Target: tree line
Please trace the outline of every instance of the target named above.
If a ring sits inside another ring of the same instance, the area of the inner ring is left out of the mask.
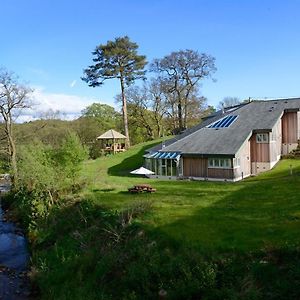
[[[2,119],[0,125],[0,164],[1,172],[9,172],[11,176],[13,195],[20,200],[32,228],[36,228],[35,219],[47,217],[52,207],[67,195],[71,194],[82,186],[81,178],[79,174],[83,161],[88,158],[98,158],[102,153],[95,137],[112,128],[125,133],[127,146],[164,136],[178,133],[198,123],[202,117],[214,111],[213,107],[207,105],[207,99],[200,94],[200,83],[207,78],[211,78],[216,69],[215,58],[210,55],[193,50],[182,50],[174,52],[150,63],[146,74],[146,57],[137,53],[138,45],[125,36],[95,47],[93,65],[85,69],[83,79],[92,87],[102,86],[107,79],[118,79],[120,83],[120,94],[116,96],[116,101],[122,105],[121,113],[111,106],[100,103],[94,103],[83,109],[79,118],[71,121],[61,120],[59,112],[49,111],[38,120],[20,124],[15,122],[23,110],[32,107],[31,97],[33,90],[21,81],[15,74],[4,69],[0,69],[0,115]],[[219,105],[236,104],[239,100],[227,98]],[[142,80],[141,84],[133,84],[138,80]]]
[[[15,124],[15,118],[25,109],[31,106],[31,100],[32,89],[19,81],[15,74],[4,69],[0,69],[0,113],[2,117],[1,127],[3,131],[1,156],[3,165],[7,164],[16,178],[18,176],[17,163],[17,144],[29,144],[34,137],[47,144],[57,148],[69,132],[76,133],[82,144],[88,148],[90,157],[95,158],[101,154],[95,138],[108,129],[113,128],[125,134],[127,147],[134,144],[172,134],[177,134],[190,127],[200,122],[201,118],[213,112],[215,108],[207,104],[207,100],[201,93],[201,84],[204,79],[211,78],[216,71],[215,60],[213,56],[190,49],[175,51],[161,58],[154,59],[151,63],[147,63],[146,56],[138,54],[138,45],[126,36],[117,38],[104,44],[98,45],[92,53],[93,57],[93,63],[85,69],[82,80],[92,87],[102,86],[108,79],[117,79],[120,83],[120,94],[116,95],[116,102],[121,103],[122,109],[121,113],[111,106],[100,103],[94,103],[85,108],[78,119],[71,121],[60,121],[58,112],[48,112],[37,121],[21,124]],[[219,104],[219,108],[240,103],[239,99],[232,97],[227,97]],[[136,84],[137,80],[142,80]]]
[[[200,83],[203,79],[210,78],[216,70],[215,58],[208,54],[189,49],[176,51],[159,59],[154,59],[148,69],[151,75],[147,82],[145,66],[147,65],[146,56],[137,54],[138,45],[126,36],[98,45],[92,53],[94,63],[84,70],[83,80],[91,87],[102,86],[107,79],[118,79],[120,83],[121,93],[115,98],[122,103],[122,115],[127,147],[130,147],[130,126],[140,125],[136,128],[143,128],[149,138],[153,138],[162,135],[164,130],[167,132],[178,133],[197,122],[203,114],[212,109],[207,106],[206,100],[200,93]],[[145,84],[130,87],[137,79],[143,79]]]

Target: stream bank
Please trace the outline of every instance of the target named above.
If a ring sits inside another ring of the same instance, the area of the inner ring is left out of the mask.
[[[29,281],[27,276],[28,268],[29,255],[26,238],[22,230],[14,223],[6,220],[4,212],[1,206],[1,196],[0,199],[0,300],[28,300],[30,296],[30,288]],[[9,189],[9,183],[0,183],[0,193],[6,193]]]

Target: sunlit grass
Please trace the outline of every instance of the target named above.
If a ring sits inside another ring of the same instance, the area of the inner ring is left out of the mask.
[[[300,299],[299,281],[300,177],[300,160],[282,160],[273,171],[236,183],[196,181],[177,181],[150,179],[130,175],[130,171],[142,165],[144,150],[154,144],[150,142],[132,148],[124,153],[85,162],[82,174],[85,185],[80,195],[69,195],[70,199],[52,210],[50,215],[39,223],[37,244],[32,248],[32,261],[37,273],[37,283],[41,291],[40,299],[158,299],[158,293],[162,288],[168,292],[168,299]],[[127,189],[137,183],[148,183],[158,190],[155,194],[130,194]],[[123,223],[125,214],[140,207],[146,208],[143,212],[133,217],[129,223]],[[291,175],[290,164],[294,170]]]
[[[142,156],[146,148],[153,145],[150,142],[134,147],[128,151],[117,155],[86,162],[83,174],[92,182],[84,192],[86,196],[93,200],[95,204],[111,209],[122,210],[137,200],[152,200],[154,208],[153,213],[144,220],[144,226],[156,234],[179,243],[184,242],[205,250],[224,250],[228,249],[253,250],[269,244],[280,245],[288,243],[299,243],[298,233],[300,228],[300,203],[299,199],[300,185],[300,160],[281,160],[274,169],[258,176],[236,183],[193,181],[173,181],[141,178],[129,174],[130,171],[141,166],[143,162]],[[132,195],[126,190],[134,184],[148,182],[157,189],[157,193]],[[293,170],[291,175],[290,166]]]

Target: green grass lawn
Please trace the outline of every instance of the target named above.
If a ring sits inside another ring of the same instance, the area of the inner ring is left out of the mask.
[[[39,299],[106,300],[139,300],[158,299],[159,290],[167,291],[167,299],[183,300],[192,299],[219,300],[230,299],[257,300],[300,299],[300,234],[300,160],[282,160],[273,170],[237,183],[194,181],[177,181],[150,179],[130,175],[130,171],[142,165],[144,150],[152,146],[152,142],[134,146],[125,153],[85,162],[81,177],[86,185],[79,195],[69,195],[51,210],[48,216],[38,220],[30,239],[31,243],[34,281],[40,291]],[[130,194],[127,189],[137,183],[149,183],[158,190],[152,194]],[[290,175],[290,164],[294,174]]]
[[[163,239],[167,239],[180,244],[188,244],[202,251],[227,251],[231,249],[243,251],[256,250],[267,246],[281,246],[289,244],[299,244],[300,214],[300,160],[283,160],[272,170],[256,177],[249,178],[241,182],[236,183],[193,181],[173,181],[141,178],[128,174],[132,170],[141,166],[143,162],[142,156],[146,147],[152,147],[151,143],[136,146],[127,152],[86,162],[84,167],[83,176],[88,181],[92,182],[83,193],[96,204],[110,209],[123,210],[135,202],[149,200],[153,205],[153,211],[144,218],[142,223],[145,228]],[[129,194],[126,189],[137,183],[149,183],[158,190],[153,194]],[[293,168],[293,174],[290,176],[290,164]]]

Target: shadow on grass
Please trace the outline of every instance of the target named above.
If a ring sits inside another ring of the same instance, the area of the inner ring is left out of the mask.
[[[299,236],[300,220],[300,203],[299,199],[300,187],[299,167],[296,172],[291,176],[286,176],[286,171],[276,173],[276,177],[262,180],[249,181],[233,184],[241,189],[226,192],[224,198],[206,207],[196,209],[194,213],[155,228],[149,226],[149,229],[157,240],[169,241],[178,249],[189,247],[195,249],[209,260],[214,258],[220,269],[216,280],[218,288],[212,291],[208,299],[300,299],[300,287],[298,283],[300,276],[299,270],[300,266],[300,240]],[[182,189],[182,193],[191,193],[188,189]],[[166,193],[170,192],[166,186]],[[230,294],[226,294],[230,290]]]
[[[278,179],[286,179],[294,177],[300,177],[300,168],[298,167],[293,167],[292,172],[291,169],[287,169],[279,172],[277,171],[275,166],[275,170],[268,171],[264,173],[262,173],[256,176],[252,176],[245,179],[243,182],[258,182],[274,180],[275,178]]]
[[[198,209],[192,214],[158,228],[144,221],[142,229],[135,224],[123,232],[119,222],[119,215],[91,201],[75,202],[67,207],[56,210],[47,218],[47,224],[51,224],[51,229],[45,237],[45,243],[40,244],[34,256],[35,262],[40,268],[40,282],[43,293],[53,299],[113,299],[120,299],[119,295],[135,295],[135,299],[157,299],[157,292],[163,287],[170,295],[171,299],[299,299],[300,293],[299,279],[300,251],[295,246],[299,241],[300,218],[292,218],[295,213],[300,213],[299,193],[300,185],[299,175],[283,178],[285,172],[278,172],[275,178],[265,181],[251,181],[234,184],[220,183],[218,193],[224,193],[224,197],[210,206]],[[160,182],[157,195],[151,195],[159,201],[161,195],[168,195],[172,202],[174,192],[189,197],[205,197],[204,185],[210,188],[216,186],[212,183],[199,184],[195,193],[196,183],[178,182],[175,189],[170,182]],[[225,189],[229,186],[241,186],[235,190]],[[124,196],[119,199],[124,200]]]
[[[299,199],[300,189],[300,178],[298,174],[299,169],[291,176],[287,176],[285,171],[276,173],[276,177],[262,180],[249,180],[244,182],[233,184],[238,188],[234,190],[224,190],[224,197],[221,196],[219,201],[212,203],[207,206],[195,209],[193,213],[186,216],[178,217],[176,221],[165,222],[162,226],[157,227],[157,236],[169,236],[170,240],[178,241],[178,243],[189,244],[205,252],[215,252],[239,251],[244,252],[257,250],[268,245],[276,246],[291,245],[300,245],[299,231],[300,225],[300,203]],[[186,194],[186,198],[195,199],[195,203],[201,199],[205,200],[205,193],[201,193],[200,189],[197,193],[187,189],[181,189],[181,196]],[[167,185],[162,193],[172,193],[174,200],[171,199],[169,205],[173,200],[178,210],[181,206],[180,200],[175,200],[176,192],[172,192]],[[182,200],[182,210],[186,204]],[[220,193],[220,189],[215,191]]]
[[[107,173],[110,175],[115,176],[135,177],[137,175],[133,175],[129,172],[140,167],[144,164],[144,160],[143,155],[145,154],[145,150],[146,150],[160,143],[156,142],[152,142],[154,143],[148,144],[143,147],[135,154],[127,158],[126,158],[121,162],[120,163],[109,168]]]
[[[237,183],[177,182],[162,181],[155,183],[158,192],[148,197],[159,203],[167,200],[172,206],[166,212],[164,225],[150,223],[153,217],[137,223],[144,227],[128,227],[129,231],[122,231],[122,225],[118,227],[119,215],[91,201],[76,202],[64,208],[54,210],[48,218],[45,226],[48,232],[41,237],[45,239],[35,249],[34,262],[40,271],[39,278],[43,296],[53,299],[121,299],[120,295],[134,295],[134,299],[157,299],[157,294],[162,288],[167,291],[171,299],[299,299],[300,295],[300,253],[299,249],[300,205],[299,199],[300,187],[299,175],[287,176],[285,170],[262,180],[250,180]],[[207,192],[220,194],[219,200],[206,207],[195,209],[192,214],[183,213],[181,218],[174,221],[167,222],[182,200],[178,196],[184,195],[183,202],[189,200],[190,204],[208,197]],[[126,190],[114,195],[120,203],[124,204],[125,194],[130,198],[140,200],[138,195],[130,195]],[[125,160],[111,173],[119,174],[119,169],[123,170],[137,162]],[[106,195],[108,203],[113,199],[108,196],[109,189],[95,189],[95,193]]]
[[[111,188],[101,189],[95,188],[97,189],[92,189],[92,192],[97,193],[98,192],[102,192],[106,193],[115,191],[115,188]]]

